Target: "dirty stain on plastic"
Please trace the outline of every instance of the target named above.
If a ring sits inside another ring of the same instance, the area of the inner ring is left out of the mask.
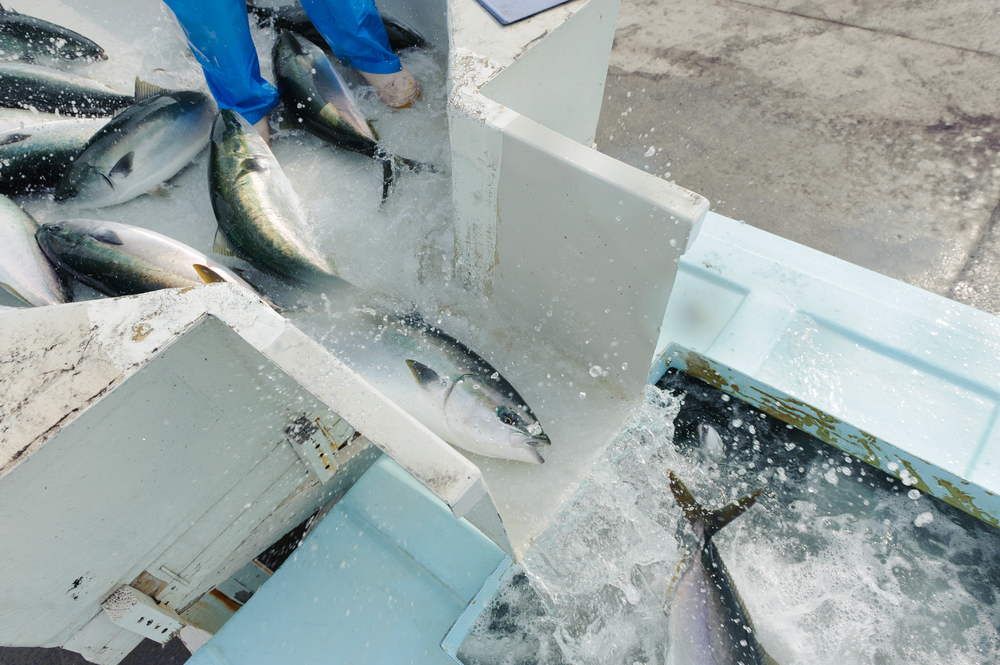
[[[737,372],[698,353],[676,345],[670,345],[665,351],[666,367],[677,369],[758,408],[769,415],[812,435],[901,480],[907,486],[936,497],[993,526],[1000,526],[1000,501],[996,500],[996,494],[945,471],[833,416]],[[918,474],[917,468],[926,469]]]

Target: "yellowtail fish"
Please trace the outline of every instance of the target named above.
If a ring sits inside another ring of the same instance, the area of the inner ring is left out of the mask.
[[[698,544],[686,559],[686,566],[668,601],[669,649],[666,660],[667,665],[777,665],[760,644],[746,609],[712,539],[715,534],[753,505],[761,493],[761,488],[715,511],[710,511],[701,506],[681,480],[670,470],[669,475],[670,489],[698,538]]]

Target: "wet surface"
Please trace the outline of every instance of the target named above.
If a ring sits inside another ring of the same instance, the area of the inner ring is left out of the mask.
[[[46,649],[30,648],[0,648],[0,665],[88,665],[89,662],[77,653],[59,648]],[[122,661],[120,665],[178,665],[187,661],[190,655],[179,639],[175,638],[166,644],[162,645],[146,639]]]
[[[703,5],[672,0],[625,0],[622,5],[596,142],[601,151],[707,196],[715,211],[871,269],[993,313],[1000,312],[1000,210],[1000,38],[998,9],[988,2],[864,2],[722,1]],[[992,607],[995,575],[956,554],[952,563],[962,570],[953,587]],[[0,665],[86,663],[78,654],[59,649],[0,648]],[[183,663],[188,654],[177,639],[163,647],[147,640],[122,662],[131,665]],[[535,642],[523,662],[560,662],[555,642]],[[497,630],[514,634],[510,611],[497,606],[491,616]],[[905,568],[900,568],[899,585],[909,589]],[[925,539],[927,549],[941,546]],[[538,602],[529,611],[542,613]]]
[[[878,272],[994,313],[1000,308],[993,282],[1000,274],[994,214],[1000,200],[1000,86],[997,32],[984,27],[1000,21],[995,9],[985,2],[923,3],[916,14],[901,3],[862,3],[720,2],[704,5],[663,0],[622,3],[596,142],[601,151],[709,197],[715,211]]]
[[[932,661],[963,663],[997,662],[997,583],[1000,579],[1000,531],[685,374],[670,370],[656,386],[647,388],[645,401],[552,527],[544,533],[486,607],[458,652],[467,665],[591,664],[658,665],[671,662],[670,604],[679,573],[690,564],[684,553],[697,541],[667,485],[668,468],[685,481],[699,503],[712,510],[762,487],[757,503],[712,538],[761,644],[782,665],[888,664]],[[711,426],[716,441],[697,432],[704,424]]]

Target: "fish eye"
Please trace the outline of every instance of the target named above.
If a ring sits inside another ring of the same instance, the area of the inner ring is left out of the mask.
[[[503,423],[509,426],[519,426],[520,419],[516,413],[504,407],[498,407],[497,414]]]

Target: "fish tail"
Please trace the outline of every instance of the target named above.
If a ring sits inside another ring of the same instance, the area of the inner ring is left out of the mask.
[[[393,159],[398,163],[406,167],[412,171],[418,173],[425,171],[432,173],[437,173],[439,170],[436,165],[429,163],[422,162],[398,156],[394,156]]]
[[[686,517],[695,529],[701,531],[703,539],[707,542],[716,533],[742,514],[754,504],[762,492],[762,487],[730,503],[716,511],[709,511],[699,504],[693,495],[683,482],[670,469],[669,474],[671,491]]]
[[[396,175],[396,168],[394,160],[389,156],[377,156],[377,159],[382,163],[383,170],[382,204],[386,201],[395,181]]]

